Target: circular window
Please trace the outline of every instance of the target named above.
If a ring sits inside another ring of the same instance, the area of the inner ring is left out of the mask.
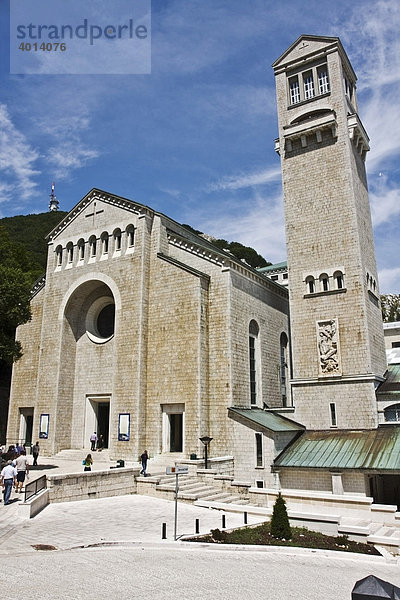
[[[93,302],[88,311],[86,319],[86,331],[89,338],[96,343],[104,343],[108,341],[113,337],[115,329],[115,305],[112,297],[101,297]]]

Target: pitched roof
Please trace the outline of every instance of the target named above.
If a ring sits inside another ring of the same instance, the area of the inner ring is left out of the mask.
[[[307,431],[275,459],[274,467],[307,468],[385,470],[396,471],[400,470],[400,427],[383,425],[374,430],[340,430],[318,431]]]
[[[274,432],[299,432],[304,430],[305,427],[289,419],[271,411],[267,411],[257,408],[246,409],[233,407],[228,409],[228,415],[236,420],[240,417],[251,424],[268,430]]]

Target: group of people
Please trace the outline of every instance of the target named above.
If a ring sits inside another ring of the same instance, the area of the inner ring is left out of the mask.
[[[96,432],[94,432],[90,438],[91,447],[91,451],[96,451],[96,443],[97,445],[97,449],[103,449],[104,445],[104,440],[101,434],[98,439]],[[146,476],[147,464],[149,457],[147,450],[145,450],[140,457],[141,466],[142,468],[140,472],[141,475]],[[87,454],[87,456],[82,460],[82,464],[85,472],[91,471],[93,463],[93,459],[91,454]],[[101,447],[99,448],[98,442],[101,438]]]
[[[94,432],[90,437],[91,450],[92,452],[99,451],[103,450],[105,444],[104,437],[101,433],[98,437],[96,432]]]
[[[16,492],[21,494],[26,477],[29,475],[29,467],[30,467],[26,452],[25,444],[21,445],[17,443],[14,447],[14,445],[9,446],[7,453],[1,455],[6,458],[7,456],[5,465],[1,471],[1,483],[4,499],[4,505],[9,504],[13,485]],[[37,460],[39,453],[39,443],[37,442],[32,448],[33,460],[33,465],[37,467]]]

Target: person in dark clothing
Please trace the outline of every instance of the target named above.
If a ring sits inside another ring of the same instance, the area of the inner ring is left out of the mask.
[[[142,469],[140,473],[146,476],[147,463],[149,459],[148,453],[146,449],[142,454],[141,457],[141,461]]]
[[[35,444],[32,448],[33,462],[33,466],[37,466],[38,465],[37,461],[40,449],[39,448],[39,443],[37,440]]]

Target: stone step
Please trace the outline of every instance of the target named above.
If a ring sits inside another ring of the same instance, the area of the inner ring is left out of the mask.
[[[338,533],[343,534],[350,534],[363,535],[368,536],[371,532],[371,522],[366,520],[362,520],[351,518],[342,518],[338,526]]]
[[[89,449],[70,449],[66,450],[62,450],[55,455],[55,458],[63,460],[82,461],[85,456],[90,453],[97,462],[115,462],[110,460],[109,450],[105,449],[101,451],[97,451],[93,452]]]
[[[367,541],[378,545],[386,545],[399,547],[400,543],[400,530],[396,527],[389,527],[383,526],[376,530],[374,534],[368,536]]]

